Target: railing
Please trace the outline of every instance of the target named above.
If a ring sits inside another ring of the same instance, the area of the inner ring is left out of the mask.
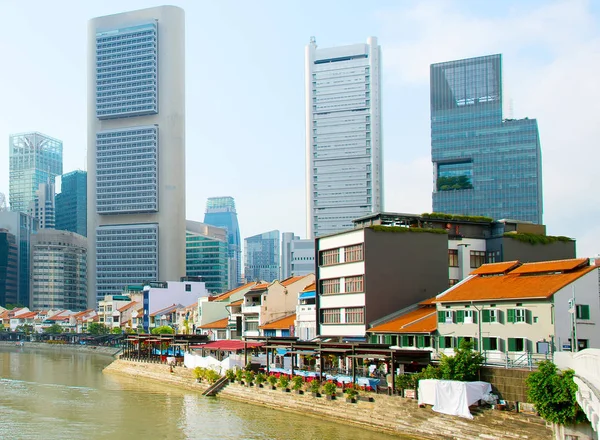
[[[541,361],[546,360],[552,360],[552,354],[536,354],[529,352],[525,352],[521,354],[511,357],[509,353],[504,353],[503,357],[496,357],[488,358],[487,353],[483,351],[484,357],[484,366],[501,366],[505,368],[527,368],[530,370],[537,368],[537,364]]]

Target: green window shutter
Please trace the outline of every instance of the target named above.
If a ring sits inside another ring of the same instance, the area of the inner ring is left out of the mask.
[[[459,323],[463,323],[464,321],[464,311],[462,310],[458,310],[456,313],[456,322]]]
[[[417,336],[417,348],[423,348],[424,346],[424,336]]]
[[[473,323],[477,323],[478,321],[478,313],[480,312],[475,311],[471,312],[473,313]]]
[[[472,338],[473,346],[473,350],[478,351],[479,349],[478,345],[479,343],[477,338]]]
[[[508,338],[508,350],[509,352],[513,351],[512,352],[516,351],[516,339],[514,338]]]
[[[390,345],[391,345],[391,335],[385,335],[385,344]]]
[[[515,310],[513,309],[508,309],[507,312],[507,322],[512,323],[516,322],[515,321]]]
[[[532,324],[532,311],[527,309],[526,308],[525,313],[526,323],[531,324]]]
[[[498,310],[496,311],[497,317],[497,322],[501,324],[504,324],[504,312],[500,310]]]
[[[497,341],[497,349],[502,352],[506,351],[505,350],[505,343],[504,339],[498,338]]]
[[[460,348],[462,340],[465,338],[463,337],[457,337],[456,346],[458,348]]]
[[[490,310],[485,310],[485,308],[482,312],[482,322],[485,323],[489,323],[490,321]]]
[[[439,338],[439,348],[442,349],[446,348],[445,343],[445,337],[441,336]]]
[[[445,323],[445,312],[443,311],[438,311],[438,323]]]
[[[589,320],[590,318],[590,306],[588,305],[581,305],[581,319],[584,320]]]
[[[491,350],[491,345],[490,338],[484,337],[483,340],[483,350]]]
[[[377,344],[378,342],[378,336],[375,334],[371,334],[370,338],[370,342],[374,344]]]

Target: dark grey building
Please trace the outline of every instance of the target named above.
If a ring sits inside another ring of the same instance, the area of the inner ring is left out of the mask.
[[[18,249],[15,235],[10,233],[7,229],[0,229],[0,307],[6,307],[7,304],[16,304],[18,291]]]
[[[87,172],[78,170],[65,174],[61,178],[61,193],[56,195],[55,200],[55,205],[56,229],[73,232],[83,236],[87,236]]]

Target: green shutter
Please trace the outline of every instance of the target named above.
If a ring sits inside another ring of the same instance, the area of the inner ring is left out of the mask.
[[[463,323],[464,321],[464,311],[462,310],[458,310],[456,313],[456,322],[459,323]]]
[[[424,336],[421,336],[423,335],[415,337],[417,338],[416,343],[417,341],[417,348],[423,348],[425,345],[424,340]]]
[[[477,323],[478,321],[478,312],[474,310],[472,313],[473,313],[473,323]]]
[[[370,339],[371,343],[373,344],[377,344],[378,342],[378,335],[374,334],[371,334]]]
[[[439,349],[443,349],[446,348],[445,343],[445,338],[444,336],[440,336],[439,339]]]
[[[445,323],[445,312],[443,311],[438,311],[438,323]]]
[[[525,311],[525,317],[526,323],[531,324],[532,324],[532,311],[527,309]]]
[[[506,351],[505,350],[505,343],[504,339],[498,338],[497,339],[497,349],[502,352]]]
[[[391,335],[385,335],[385,342],[383,342],[387,345],[391,345]]]
[[[590,318],[590,306],[588,305],[580,305],[581,311],[581,315],[580,319],[585,320],[589,320]]]
[[[507,322],[512,323],[516,322],[515,321],[515,309],[508,309],[507,312]]]
[[[402,347],[408,347],[409,345],[409,339],[408,335],[402,335],[402,339],[401,337],[402,343]]]
[[[490,321],[490,310],[488,310],[484,309],[483,311],[482,309],[482,322],[485,323],[489,323]]]
[[[458,338],[457,336],[456,347],[459,348],[461,347],[461,343],[463,339],[464,341],[464,337],[459,336]]]
[[[514,338],[508,338],[508,350],[509,352],[513,352],[516,351],[516,339]]]
[[[497,318],[497,322],[501,324],[504,324],[504,312],[500,310],[497,310],[496,313]]]
[[[483,339],[483,350],[491,350],[491,344],[490,339],[491,338],[485,337]]]

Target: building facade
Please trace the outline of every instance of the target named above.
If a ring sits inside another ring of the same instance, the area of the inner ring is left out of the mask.
[[[229,246],[229,256],[230,262],[229,275],[230,279],[228,288],[233,289],[241,285],[242,281],[241,277],[242,273],[241,266],[242,262],[241,255],[241,241],[238,221],[234,198],[226,195],[226,197],[214,197],[208,198],[205,212],[204,223],[214,226],[226,229],[227,233],[227,239]]]
[[[285,279],[291,276],[307,275],[315,272],[314,255],[314,239],[301,239],[293,233],[289,232],[285,232],[281,234],[281,256],[280,279]]]
[[[87,171],[76,170],[61,176],[61,193],[57,194],[55,198],[56,216],[56,229],[68,231],[76,233],[85,237],[87,236]]]
[[[500,54],[430,65],[431,149],[434,179],[433,200],[433,212],[486,216],[495,219],[513,219],[542,224],[543,205],[542,182],[542,160],[537,120],[528,118],[517,120],[503,118],[502,69],[502,58]]]
[[[201,277],[205,283],[207,291],[212,294],[220,294],[228,291],[229,281],[229,270],[230,266],[229,255],[229,247],[226,230],[198,222],[186,221],[186,275],[190,277]]]
[[[88,28],[88,97],[88,224],[87,231],[92,251],[89,255],[89,287],[91,304],[107,295],[119,293],[125,285],[164,279],[178,279],[185,274],[185,58],[184,50],[185,26],[183,10],[177,7],[163,6],[91,19]]]
[[[280,272],[280,234],[278,230],[272,231],[250,237],[244,239],[245,258],[244,273],[247,282],[263,280],[269,282],[279,279]]]
[[[30,204],[29,213],[33,217],[37,223],[37,229],[55,229],[55,195],[54,184],[50,183],[44,183],[39,186],[34,199]]]
[[[281,252],[280,275],[280,279],[285,279],[291,275],[291,250],[292,242],[300,239],[300,237],[295,235],[293,232],[283,232],[281,235]]]
[[[330,48],[318,48],[313,37],[305,52],[306,154],[307,238],[329,234],[352,228],[352,220],[368,213],[383,210],[383,168],[382,164],[380,50],[376,37],[370,37],[366,43]]]
[[[73,311],[81,311],[87,309],[87,238],[71,232],[48,229],[41,229],[31,239],[31,309],[65,309]]]
[[[11,211],[29,213],[30,204],[35,200],[36,193],[41,184],[49,183],[54,184],[55,177],[62,174],[62,160],[63,146],[62,141],[37,132],[14,134],[9,136],[9,199]]]
[[[16,237],[6,229],[0,227],[0,307],[6,307],[7,304],[17,304],[18,286],[18,250]]]

